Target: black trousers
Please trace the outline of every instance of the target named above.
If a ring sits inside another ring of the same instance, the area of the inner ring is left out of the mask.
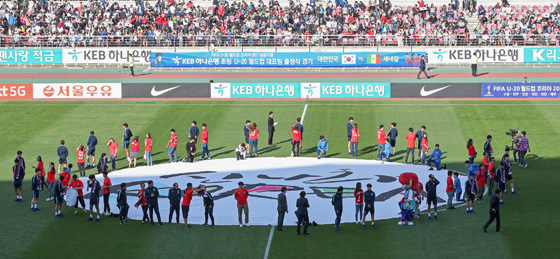
[[[341,208],[339,209],[335,208],[336,219],[335,220],[335,226],[338,227],[341,221],[342,210]]]
[[[133,75],[134,77],[134,67],[133,66],[129,66],[130,72],[132,77]]]
[[[300,232],[300,228],[302,223],[304,224],[304,233],[308,231],[307,230],[309,223],[309,219],[308,215],[297,215],[297,220],[298,218],[297,225],[297,230],[298,234]]]
[[[427,75],[426,69],[420,69],[420,70],[417,77],[419,80],[421,73],[424,73],[427,79],[428,77],[429,79],[428,73]]]
[[[179,209],[180,205],[176,204],[178,205],[170,205],[169,220],[168,222],[171,223],[172,217],[174,212],[176,212],[176,222],[179,223],[179,218],[180,214]]]
[[[299,156],[300,146],[300,141],[293,141],[292,144],[292,152],[294,156]]]
[[[194,160],[194,155],[193,155],[189,152],[187,152],[187,162],[188,162],[192,163]]]
[[[128,206],[119,206],[119,219],[122,221],[126,220],[128,210]]]
[[[273,140],[274,130],[270,130],[270,128],[268,132],[269,132],[268,141],[268,145],[272,145],[273,144]]]
[[[278,211],[278,217],[277,230],[279,230],[283,229],[284,215],[285,217],[286,212],[284,211]]]
[[[149,214],[151,223],[155,222],[154,221],[153,218],[153,214],[155,210],[155,212],[158,220],[158,223],[161,223],[161,219],[159,209],[159,207],[157,203],[155,204],[149,204],[148,206],[149,210]]]
[[[473,76],[475,76],[476,78],[477,74],[477,64],[471,64],[472,77]]]
[[[213,205],[212,207],[206,206],[205,207],[205,224],[209,223],[208,222],[208,218],[209,216],[212,222],[212,225],[214,225],[213,209]]]
[[[484,226],[484,229],[487,229],[490,224],[496,219],[496,230],[500,230],[500,217],[499,212],[494,212],[496,213],[490,212],[490,217],[489,219]]]
[[[104,192],[103,196],[104,204],[104,208],[103,212],[108,212],[110,213],[109,199],[110,193],[105,194]]]
[[[150,217],[149,219],[148,212],[148,205],[142,205],[143,216],[142,221],[146,222],[149,221]]]
[[[76,204],[75,202],[74,208],[78,208],[78,204],[79,202],[81,206],[83,206],[81,207],[85,209],[85,202],[83,196],[79,197],[77,197]]]

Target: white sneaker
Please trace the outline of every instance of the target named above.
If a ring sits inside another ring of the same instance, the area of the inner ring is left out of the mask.
[[[358,221],[356,221],[356,224],[360,224],[360,222]]]
[[[382,159],[381,164],[384,164],[384,161]]]
[[[248,227],[251,225],[247,223],[244,225]]]
[[[524,168],[527,168],[528,166],[528,164],[526,164],[525,163]]]
[[[518,164],[518,162],[513,162],[514,165]]]
[[[243,225],[241,224],[238,226],[243,227]]]
[[[411,221],[409,222],[408,223],[409,226],[413,226],[415,224]]]
[[[400,221],[399,220],[398,225],[404,225],[405,224],[404,221]]]

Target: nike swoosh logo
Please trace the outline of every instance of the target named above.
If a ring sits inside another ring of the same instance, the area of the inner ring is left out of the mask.
[[[426,91],[424,88],[425,88],[425,85],[424,85],[421,90],[420,93],[421,96],[425,97],[431,95],[447,88],[451,86],[452,85],[445,86],[437,89],[431,90]]]
[[[178,85],[178,86],[170,88],[163,90],[157,91],[154,86],[151,91],[151,95],[155,97],[155,96],[159,96],[175,89],[181,86],[182,85]]]

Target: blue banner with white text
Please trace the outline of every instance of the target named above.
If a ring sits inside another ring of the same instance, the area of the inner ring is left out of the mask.
[[[414,67],[419,66],[421,55],[426,55],[426,52],[355,52],[351,53],[341,52],[182,52],[178,53],[160,52],[151,51],[151,67],[166,67],[170,68],[177,67]]]
[[[4,49],[0,50],[0,64],[16,65],[21,64],[62,64],[62,49],[38,49],[26,48],[24,49]]]
[[[560,93],[560,83],[482,83],[482,88],[481,97],[484,98],[558,98]]]

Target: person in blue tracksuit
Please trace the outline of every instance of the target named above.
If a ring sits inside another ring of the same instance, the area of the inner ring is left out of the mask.
[[[119,208],[119,214],[120,224],[123,225],[127,223],[126,219],[128,208],[127,198],[126,193],[127,186],[126,183],[121,183],[121,188],[118,193],[117,199],[117,203]]]
[[[342,199],[343,199],[342,193],[343,191],[343,187],[339,186],[337,190],[337,192],[332,198],[331,202],[334,207],[335,212],[336,216],[335,222],[335,226],[334,230],[337,231],[339,230],[339,225],[341,221],[341,217],[343,209],[343,203]]]
[[[432,162],[435,164],[436,170],[446,169],[446,165],[441,166],[441,155],[442,153],[440,149],[439,148],[439,144],[436,144],[434,150],[428,159],[427,163],[431,168],[431,164]]]
[[[352,135],[352,130],[354,126],[353,125],[354,119],[353,117],[349,117],[349,122],[347,123],[347,127],[348,145],[348,154],[351,154],[351,140],[350,142]]]
[[[456,197],[456,201],[464,201],[464,199],[461,199],[462,195],[462,191],[461,182],[458,176],[460,175],[456,172],[453,173],[453,174],[455,190]]]
[[[374,223],[374,217],[375,209],[374,205],[375,201],[375,193],[372,189],[372,185],[373,184],[369,183],[366,185],[367,189],[364,193],[364,210],[362,224],[362,228],[365,229],[365,223],[367,214],[369,213],[371,214],[372,228],[376,228],[376,227]]]
[[[189,129],[189,140],[190,138],[194,138],[195,147],[199,136],[199,128],[196,126],[198,122],[194,121],[191,123],[191,127]]]
[[[323,135],[321,135],[317,145],[317,151],[318,159],[323,158],[325,158],[329,147],[328,142]]]
[[[384,146],[384,150],[381,152],[380,157],[380,158],[383,164],[383,157],[385,156],[387,158],[387,162],[390,162],[390,157],[392,156],[391,152],[392,148],[390,144],[390,140],[391,141],[389,137],[387,137],[385,142],[387,143]]]
[[[251,128],[251,122],[250,120],[246,120],[246,123],[243,128],[244,129],[245,143],[248,150],[250,143],[250,137],[249,133]]]
[[[471,173],[472,174],[476,176],[476,175],[478,172],[479,168],[479,164],[472,164],[468,161],[469,160],[465,161],[465,166],[466,166],[468,170],[468,174],[467,177],[470,177]]]

